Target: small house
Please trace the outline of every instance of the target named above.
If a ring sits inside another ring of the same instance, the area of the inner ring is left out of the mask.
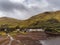
[[[42,29],[26,29],[25,28],[26,32],[30,32],[39,31],[45,31]]]

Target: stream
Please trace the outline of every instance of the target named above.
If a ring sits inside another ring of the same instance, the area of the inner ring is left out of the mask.
[[[11,45],[13,41],[19,42],[17,43],[19,44],[22,42],[19,40],[17,40],[13,38],[10,34],[9,34],[6,35],[10,38],[9,44],[7,45]]]
[[[11,35],[7,34],[7,35],[10,39],[10,41],[8,45],[11,45],[13,40],[15,40]]]

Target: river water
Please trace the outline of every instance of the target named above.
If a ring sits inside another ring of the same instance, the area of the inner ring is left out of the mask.
[[[56,37],[52,38],[44,40],[39,40],[41,44],[42,42],[42,45],[60,45],[60,37]]]

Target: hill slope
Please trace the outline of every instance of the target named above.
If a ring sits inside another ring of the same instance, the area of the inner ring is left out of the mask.
[[[21,20],[19,20],[7,17],[1,17],[0,20],[0,26],[4,24],[8,24],[10,26],[14,26],[19,25],[19,24]]]
[[[47,26],[51,25],[55,26],[60,24],[60,11],[56,11],[58,12],[47,12],[40,14],[37,15],[30,18],[31,19],[25,20],[28,22],[29,26],[31,26],[35,27],[35,26],[39,27],[49,25]]]
[[[53,27],[51,26],[55,27],[53,26],[59,26],[60,22],[60,11],[56,11],[58,12],[46,12],[33,16],[29,19],[27,20],[19,20],[11,18],[5,17],[0,18],[0,25],[4,24],[8,24],[10,26],[14,26],[19,25],[20,27],[29,28],[37,28],[44,27],[48,26],[46,27],[50,26]]]

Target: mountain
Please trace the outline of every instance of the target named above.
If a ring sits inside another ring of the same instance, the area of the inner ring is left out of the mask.
[[[52,18],[56,19],[60,21],[60,11],[56,11],[58,12],[45,12],[32,17],[29,19],[27,20],[33,20],[31,19],[36,20],[43,20],[44,21]]]
[[[46,27],[51,26],[49,27],[54,26],[52,27],[57,26],[59,26],[60,22],[60,11],[55,11],[57,12],[46,12],[36,15],[37,16],[32,16],[30,19],[26,20],[27,24],[32,27],[36,28],[40,27],[38,28],[42,27],[44,27],[48,26]]]
[[[18,25],[22,28],[22,27],[25,28],[39,28],[43,27],[41,28],[46,27],[57,27],[58,26],[59,28],[60,24],[59,26],[60,22],[60,11],[55,11],[57,12],[46,12],[33,16],[29,19],[25,20],[19,20],[7,17],[1,17],[0,20],[0,25],[4,24],[8,24],[9,26],[14,27]]]

